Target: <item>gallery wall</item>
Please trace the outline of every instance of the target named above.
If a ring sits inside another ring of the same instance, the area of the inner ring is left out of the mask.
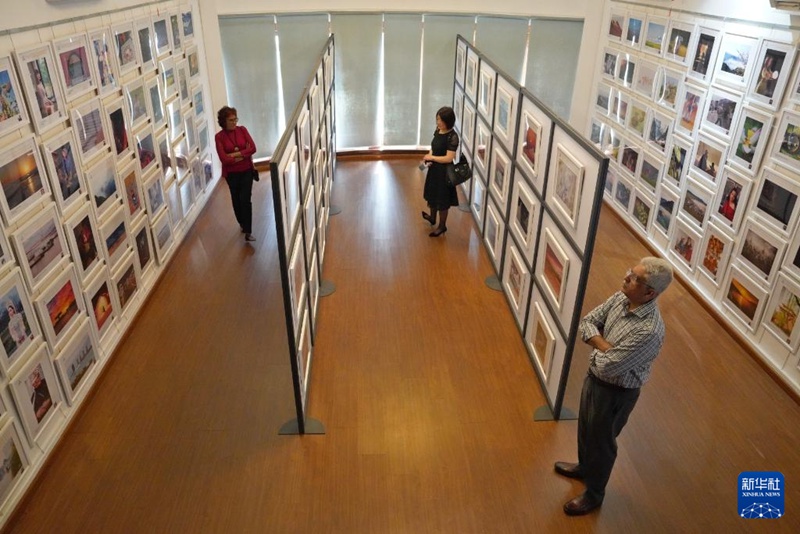
[[[211,155],[214,129],[209,119],[207,76],[200,33],[201,20],[195,3],[175,0],[40,24],[34,28],[8,29],[0,39],[0,301],[0,459],[6,467],[0,480],[0,522],[5,521],[46,460],[97,379],[207,199],[215,183]]]
[[[606,203],[629,222],[630,227],[675,265],[678,272],[772,369],[796,390],[800,390],[800,328],[794,327],[800,308],[800,237],[796,228],[800,215],[800,76],[796,59],[797,28],[765,22],[745,22],[711,14],[672,11],[622,2],[610,2],[604,18],[604,33],[593,74],[593,115],[584,131],[612,160],[606,184]],[[759,20],[788,20],[788,15],[769,10],[753,10]]]

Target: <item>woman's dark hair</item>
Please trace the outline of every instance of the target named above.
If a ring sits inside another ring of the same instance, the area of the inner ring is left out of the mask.
[[[456,119],[454,111],[451,107],[446,106],[439,109],[436,114],[440,119],[444,122],[448,129],[452,129],[455,125]]]
[[[225,127],[226,121],[229,116],[233,114],[233,115],[237,114],[237,110],[232,107],[224,106],[217,112],[217,121],[220,127],[224,129]]]

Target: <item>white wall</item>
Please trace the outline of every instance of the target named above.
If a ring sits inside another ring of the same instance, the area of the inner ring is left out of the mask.
[[[640,0],[629,3],[631,9],[639,9],[643,7],[654,7],[721,17],[770,24],[788,25],[800,23],[800,14],[793,15],[788,12],[772,9],[769,0]]]
[[[162,3],[156,0],[60,0],[54,4],[49,3],[45,0],[0,0],[2,7],[2,17],[0,17],[0,31],[55,22],[76,17],[84,17],[103,12],[133,7],[145,4],[153,4]]]

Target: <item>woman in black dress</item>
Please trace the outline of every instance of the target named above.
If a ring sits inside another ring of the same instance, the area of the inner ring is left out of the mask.
[[[422,211],[422,217],[432,225],[436,225],[437,213],[439,217],[439,226],[428,236],[438,237],[447,231],[446,223],[450,206],[458,206],[458,199],[456,189],[448,184],[446,177],[446,167],[454,161],[459,142],[458,134],[453,130],[455,122],[455,115],[453,109],[449,107],[441,107],[436,114],[436,123],[437,127],[431,145],[431,150],[424,156],[423,161],[428,167],[423,196],[430,209],[430,214]]]

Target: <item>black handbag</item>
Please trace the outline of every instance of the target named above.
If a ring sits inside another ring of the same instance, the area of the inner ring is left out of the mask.
[[[446,180],[451,187],[455,187],[465,182],[471,178],[473,174],[468,162],[462,154],[460,160],[456,163],[451,163],[446,166]]]

